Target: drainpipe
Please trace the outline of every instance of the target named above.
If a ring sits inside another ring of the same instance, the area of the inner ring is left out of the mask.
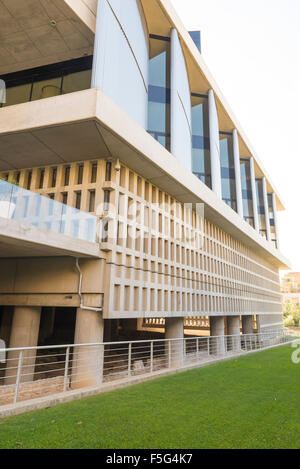
[[[79,260],[80,259],[76,258],[76,266],[79,273],[79,279],[78,294],[80,298],[80,308],[84,310],[86,310],[98,312],[103,312],[103,308],[99,308],[89,307],[83,305],[82,288],[82,272],[79,265]]]

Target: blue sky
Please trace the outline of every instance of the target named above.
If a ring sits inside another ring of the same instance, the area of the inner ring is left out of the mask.
[[[293,270],[300,271],[300,145],[299,141],[300,107],[300,0],[171,0],[174,6],[188,30],[202,30],[202,55],[224,95],[263,163],[267,171],[278,190],[286,207],[286,211],[279,213],[281,252],[291,260]]]

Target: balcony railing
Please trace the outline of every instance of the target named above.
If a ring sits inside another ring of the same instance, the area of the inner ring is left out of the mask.
[[[19,187],[2,180],[0,180],[0,218],[10,219],[18,222],[35,226],[53,232],[62,234],[87,241],[96,242],[97,226],[97,217],[46,197]]]

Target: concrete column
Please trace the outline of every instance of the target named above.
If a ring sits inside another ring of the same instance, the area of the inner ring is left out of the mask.
[[[280,246],[279,241],[279,235],[278,222],[277,209],[276,196],[274,192],[272,195],[273,208],[274,218],[275,229],[276,239],[277,248],[278,250]]]
[[[245,315],[247,316],[242,316],[242,330],[243,334],[253,334],[253,316],[251,315]]]
[[[267,237],[268,241],[271,241],[270,219],[269,210],[268,200],[267,189],[266,179],[264,176],[262,179],[264,204],[265,214],[265,221],[266,225]]]
[[[259,232],[259,224],[258,209],[257,196],[256,189],[255,172],[254,163],[254,159],[252,156],[250,159],[251,184],[252,192],[253,207],[254,219],[254,225],[255,229]]]
[[[170,363],[172,367],[176,367],[182,365],[184,358],[184,317],[170,317],[165,319],[165,327],[166,351],[167,364]],[[169,343],[168,339],[173,339]],[[179,340],[173,340],[175,339],[181,339]]]
[[[39,331],[41,311],[41,307],[25,307],[15,307],[14,311],[10,337],[9,348],[32,347],[37,346],[38,342]],[[23,364],[21,382],[26,382],[33,381],[36,357],[36,352],[31,350],[23,353]],[[20,352],[8,352],[8,358],[5,379],[5,384],[15,384],[18,365],[18,360]]]
[[[74,349],[72,368],[72,378],[71,385],[73,389],[91,386],[96,386],[102,383],[103,371],[104,349],[103,343],[104,323],[101,312],[85,310],[77,308],[76,324],[75,329],[75,336],[74,340],[75,344],[101,344],[99,345],[76,347]]]
[[[222,200],[221,166],[220,157],[219,123],[218,120],[218,115],[215,100],[214,94],[213,90],[209,90],[208,96],[209,116],[209,124],[210,146],[211,169],[212,189]]]
[[[227,332],[228,336],[232,336],[233,337],[228,337],[227,342],[228,349],[233,351],[237,351],[241,349],[240,325],[240,317],[238,316],[227,316]]]
[[[148,95],[147,91],[149,55],[148,45],[149,41],[147,28],[143,16],[142,9],[137,1],[115,1],[99,0],[97,8],[91,87],[100,89],[122,109],[145,129],[147,128],[147,117]],[[129,82],[133,86],[128,86]]]
[[[243,219],[243,205],[242,190],[241,179],[240,158],[239,145],[238,134],[236,129],[234,129],[233,132],[233,152],[234,156],[235,176],[236,190],[237,208],[237,212]]]
[[[210,342],[210,353],[213,355],[224,355],[226,350],[225,345],[225,331],[224,316],[210,316],[210,337],[211,335]]]

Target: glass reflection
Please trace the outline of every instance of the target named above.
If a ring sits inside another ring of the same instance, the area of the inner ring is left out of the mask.
[[[17,221],[44,229],[84,240],[96,242],[97,217],[85,212],[63,204],[52,199],[27,190],[2,180],[0,180],[0,217]]]
[[[194,174],[204,183],[211,189],[211,174],[210,151],[209,126],[208,107],[208,96],[202,95],[192,94],[192,165],[193,163],[192,169]]]
[[[255,227],[254,222],[254,217],[253,198],[251,182],[251,178],[250,159],[240,159],[241,178],[242,194],[244,219],[254,228]]]
[[[275,219],[273,203],[273,194],[268,194],[268,203],[269,213],[270,225],[271,237],[271,241],[274,245],[276,248],[277,246],[276,230],[275,223]]]
[[[222,189],[222,198],[225,203],[230,206],[233,210],[237,211],[236,191],[235,178],[234,156],[233,153],[233,137],[231,133],[224,132],[220,132],[220,153],[221,167]]]
[[[167,149],[170,150],[170,38],[155,38],[150,35],[150,57],[149,64],[148,111],[148,132]]]
[[[82,59],[77,59],[52,65],[10,74],[2,76],[6,84],[6,103],[0,103],[0,107],[4,107],[47,98],[78,91],[90,88],[91,84],[91,77],[92,57],[86,57]]]

